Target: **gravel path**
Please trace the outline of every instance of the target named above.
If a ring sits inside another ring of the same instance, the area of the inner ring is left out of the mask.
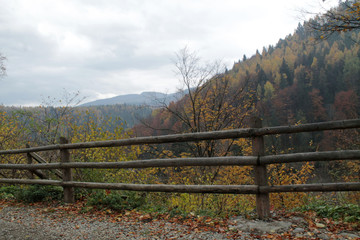
[[[98,211],[93,213],[80,214],[76,211],[71,206],[49,207],[43,205],[33,206],[8,204],[0,205],[0,240],[52,240],[59,239],[63,240],[84,239],[102,240],[103,239],[124,239],[128,240],[135,239],[207,239],[211,240],[236,239],[323,239],[327,240],[334,239],[348,240],[351,239],[360,239],[360,232],[356,230],[351,230],[343,227],[338,231],[330,230],[336,227],[333,222],[314,222],[310,225],[304,217],[292,216],[286,218],[278,217],[270,221],[250,220],[239,217],[231,219],[228,223],[228,234],[223,231],[218,232],[208,231],[188,226],[185,222],[181,224],[169,220],[163,219],[149,218],[139,213],[133,212],[115,213]]]
[[[189,231],[189,227],[161,220],[143,221],[135,221],[124,218],[123,220],[119,218],[115,223],[112,218],[92,216],[66,214],[55,212],[45,212],[34,207],[18,207],[8,206],[0,209],[0,240],[30,240],[81,239],[175,239],[229,239],[224,235],[213,232],[199,232]]]

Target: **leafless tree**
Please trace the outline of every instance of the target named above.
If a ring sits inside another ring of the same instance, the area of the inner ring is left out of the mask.
[[[189,50],[186,46],[175,54],[174,65],[182,87],[181,90],[184,94],[180,100],[168,104],[165,102],[162,103],[163,118],[167,118],[166,124],[159,124],[159,121],[142,121],[146,126],[155,130],[163,130],[168,133],[201,132],[214,131],[244,127],[244,118],[253,110],[254,96],[249,79],[235,79],[229,74],[225,73],[225,67],[222,68],[220,62],[206,63],[202,62],[196,53]],[[189,153],[197,157],[227,155],[233,145],[232,141],[225,142],[213,141],[209,141],[201,143],[189,143],[187,147]]]

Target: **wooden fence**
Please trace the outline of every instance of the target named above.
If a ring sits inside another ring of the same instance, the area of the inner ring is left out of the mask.
[[[0,151],[0,155],[17,154],[27,154],[28,164],[0,164],[0,169],[27,170],[41,178],[46,178],[45,174],[40,170],[45,169],[52,170],[62,180],[32,179],[18,179],[0,178],[0,183],[15,184],[37,184],[61,186],[64,188],[64,201],[68,203],[74,202],[74,187],[85,188],[108,189],[140,191],[157,192],[200,193],[239,194],[256,194],[256,207],[258,216],[261,220],[270,216],[269,193],[287,192],[344,191],[360,191],[360,182],[342,183],[329,183],[269,186],[267,175],[267,165],[272,164],[317,161],[352,160],[360,160],[360,150],[353,150],[318,152],[311,152],[264,156],[264,135],[282,134],[356,128],[360,128],[360,119],[316,123],[291,126],[263,127],[260,119],[254,117],[251,128],[228,130],[212,132],[179,134],[161,136],[102,141],[75,143],[68,143],[65,138],[60,138],[60,144],[35,147],[28,147],[23,149],[7,150]],[[255,185],[182,185],[148,184],[104,183],[92,182],[82,182],[72,181],[72,168],[139,168],[162,167],[182,167],[185,166],[253,166]],[[252,138],[252,156],[237,156],[202,158],[184,158],[140,160],[121,162],[70,162],[70,149],[119,147],[123,146],[149,144],[156,144],[225,139],[233,139],[236,138]],[[48,163],[34,152],[60,150],[60,163]],[[30,164],[34,158],[40,164]]]

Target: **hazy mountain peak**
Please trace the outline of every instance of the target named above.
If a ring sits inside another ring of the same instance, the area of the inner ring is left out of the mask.
[[[160,102],[161,103],[163,102],[167,103],[175,100],[179,93],[174,93],[168,94],[159,92],[151,91],[146,91],[139,94],[131,94],[119,95],[114,97],[92,101],[81,105],[79,106],[88,106],[111,105],[120,104],[137,105],[143,105],[158,106]]]

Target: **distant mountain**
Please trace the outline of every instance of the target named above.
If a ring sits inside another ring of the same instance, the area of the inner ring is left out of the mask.
[[[121,104],[136,105],[140,105],[159,106],[163,103],[170,103],[171,101],[175,101],[182,97],[184,95],[181,92],[168,94],[157,92],[143,92],[140,94],[132,94],[120,95],[115,97],[97,100],[80,105],[80,106],[85,107],[91,106],[110,105]]]

